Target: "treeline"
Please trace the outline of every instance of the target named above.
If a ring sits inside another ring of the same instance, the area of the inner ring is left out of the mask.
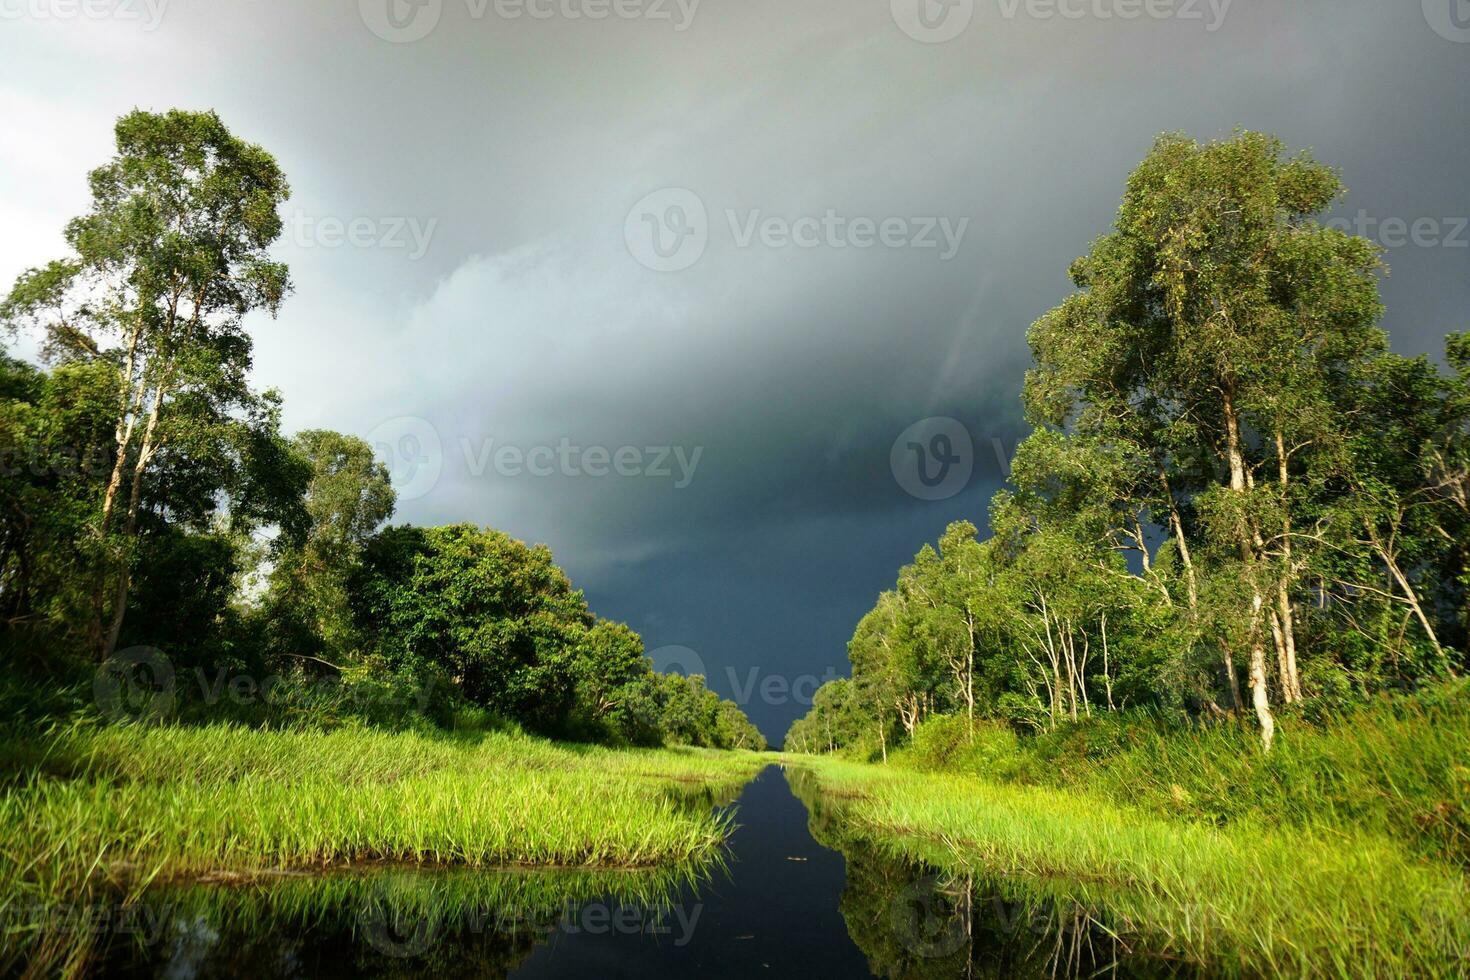
[[[1023,401],[1033,432],[1017,450],[1008,486],[991,501],[988,537],[963,521],[921,552],[858,625],[849,646],[853,677],[827,684],[786,737],[789,750],[819,752],[848,748],[882,756],[932,715],[998,719],[1023,732],[1045,732],[1097,714],[1139,708],[1185,717],[1251,716],[1269,749],[1280,708],[1320,713],[1385,690],[1404,689],[1465,670],[1470,563],[1470,335],[1449,336],[1443,371],[1428,359],[1394,354],[1380,326],[1380,249],[1320,221],[1344,189],[1336,173],[1305,154],[1288,155],[1275,138],[1248,132],[1205,145],[1167,134],[1131,176],[1116,223],[1070,270],[1078,292],[1033,324]]]
[[[350,716],[389,726],[506,721],[549,735],[620,743],[762,748],[765,741],[737,707],[706,689],[702,678],[657,675],[632,629],[596,618],[546,550],[473,526],[384,528],[396,505],[388,474],[363,439],[318,429],[289,437],[281,431],[279,394],[249,388],[252,343],[244,322],[250,313],[274,314],[292,288],[287,268],[270,256],[290,189],[271,154],[233,136],[213,113],[135,111],[117,122],[117,156],[91,173],[92,209],[65,227],[70,256],[23,274],[0,304],[4,328],[43,338],[44,369],[0,353],[0,649],[32,702],[62,704],[117,652],[144,645],[161,651],[178,682],[179,711],[272,723],[322,723]],[[231,698],[206,698],[210,685],[183,682],[195,677],[229,690]]]

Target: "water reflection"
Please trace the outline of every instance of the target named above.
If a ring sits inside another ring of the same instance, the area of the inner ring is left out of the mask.
[[[994,883],[970,875],[951,875],[855,849],[848,849],[848,881],[839,904],[850,935],[867,958],[873,975],[891,978],[1014,977],[1171,976],[1180,973],[1176,965],[1140,954],[1106,929],[1104,924],[1083,908],[1013,895]]]
[[[698,869],[639,871],[357,869],[317,875],[227,876],[188,885],[155,885],[131,903],[96,902],[43,910],[32,920],[3,922],[7,936],[26,929],[41,937],[43,972],[140,977],[303,977],[521,976],[751,977],[879,976],[887,978],[1177,976],[1185,968],[1134,946],[1108,931],[1105,915],[1067,900],[1063,887],[1043,881],[948,873],[888,855],[847,837],[807,773],[771,768],[743,788],[727,861]],[[692,802],[708,807],[730,802],[724,794]]]
[[[46,931],[53,944],[71,944],[73,962],[85,972],[115,976],[220,977],[404,977],[430,975],[508,976],[550,935],[605,934],[649,936],[673,943],[685,941],[697,923],[698,911],[674,900],[695,891],[703,872],[379,870],[319,875],[296,875],[156,887],[127,905],[102,902],[46,911],[46,921],[30,924]]]
[[[912,978],[1007,977],[1067,978],[1103,976],[1168,977],[1191,974],[1191,967],[1146,952],[1110,931],[1100,914],[1048,893],[1045,883],[994,879],[971,873],[952,873],[887,855],[844,834],[835,815],[836,808],[822,798],[811,775],[799,769],[786,770],[794,793],[808,806],[810,833],[824,846],[840,851],[846,859],[846,881],[838,904],[850,936],[863,953],[874,976],[903,980]]]

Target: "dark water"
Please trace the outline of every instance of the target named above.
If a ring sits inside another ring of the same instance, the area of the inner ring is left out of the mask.
[[[91,972],[98,975],[144,977],[375,977],[445,976],[509,977],[1021,977],[1163,975],[1173,972],[1164,961],[1130,954],[1088,915],[1016,893],[1015,886],[939,873],[844,841],[803,775],[769,767],[742,791],[727,866],[699,875],[552,872],[386,871],[160,889],[89,937]]]
[[[681,931],[679,918],[673,917],[673,934],[655,937],[633,936],[613,932],[560,934],[534,952],[513,977],[788,977],[869,976],[865,959],[848,934],[837,906],[845,881],[843,856],[819,845],[807,831],[807,808],[792,794],[779,769],[770,766],[746,787],[737,804],[739,826],[732,837],[730,869],[704,887],[687,890],[678,900],[693,928]]]

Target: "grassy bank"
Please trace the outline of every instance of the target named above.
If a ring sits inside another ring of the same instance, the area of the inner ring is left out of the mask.
[[[556,744],[519,734],[428,735],[349,729],[326,732],[268,732],[235,727],[100,727],[84,723],[5,745],[6,756],[23,764],[10,769],[0,811],[0,922],[25,922],[14,910],[72,901],[99,892],[135,897],[150,884],[211,875],[297,869],[327,869],[372,862],[475,866],[522,865],[588,868],[643,868],[666,865],[696,866],[717,857],[728,829],[728,817],[712,812],[711,804],[728,801],[763,762],[754,754],[683,750],[621,750]],[[24,945],[26,937],[10,935],[6,947]]]
[[[1120,935],[1135,937],[1152,949],[1218,969],[1250,975],[1401,976],[1464,975],[1470,944],[1470,888],[1455,869],[1418,860],[1387,839],[1351,832],[1323,836],[1303,831],[1281,832],[1244,823],[1223,830],[1127,810],[1075,791],[998,785],[973,776],[919,773],[837,760],[797,757],[795,764],[810,768],[847,834],[897,857],[927,862],[950,872],[1013,879],[1042,898],[1082,905]]]
[[[901,859],[926,862],[954,874],[998,879],[1042,902],[1085,908],[1109,929],[1157,953],[1237,975],[1462,976],[1470,971],[1470,885],[1465,876],[1463,769],[1470,745],[1463,685],[1420,699],[1385,702],[1320,725],[1286,725],[1275,752],[1266,757],[1231,727],[1182,733],[1146,728],[1081,728],[1046,739],[1017,742],[992,733],[964,743],[931,734],[884,766],[823,757],[791,756],[787,761],[808,771],[843,836]]]
[[[922,727],[913,745],[893,754],[895,766],[981,776],[993,782],[1083,791],[1121,805],[1214,826],[1226,826],[1242,821],[1280,828],[1319,828],[1329,834],[1343,827],[1391,838],[1415,853],[1470,869],[1470,681],[1463,680],[1430,687],[1413,696],[1387,697],[1319,719],[1285,716],[1274,751],[1264,755],[1251,728],[1229,723],[1191,727],[1139,715],[1099,718],[1035,737],[1019,738],[995,726],[981,725],[971,740],[961,719],[938,719]]]

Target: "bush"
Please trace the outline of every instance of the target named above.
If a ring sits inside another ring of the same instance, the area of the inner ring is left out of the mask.
[[[971,725],[965,716],[936,716],[928,719],[916,728],[910,744],[901,756],[905,763],[920,770],[959,772],[977,775],[1000,776],[1008,773],[1015,763],[1019,750],[1019,742],[1014,732],[1004,724],[990,720],[978,719]]]
[[[1024,739],[1022,751],[1009,775],[1019,781],[1029,783],[1053,783],[1129,753],[1144,743],[1167,738],[1188,728],[1171,717],[1144,711],[1101,712],[1096,715],[1062,723],[1057,728]]]
[[[231,692],[227,673],[204,674],[199,684],[191,673],[178,684],[180,719],[194,724],[227,721],[252,727],[327,731],[347,725],[363,725],[385,730],[427,730],[453,727],[460,700],[449,679],[423,666],[416,671],[388,669],[381,660],[370,658],[363,664],[332,673],[312,673],[297,669],[266,676],[239,697]],[[200,687],[204,681],[220,686],[206,696]]]

